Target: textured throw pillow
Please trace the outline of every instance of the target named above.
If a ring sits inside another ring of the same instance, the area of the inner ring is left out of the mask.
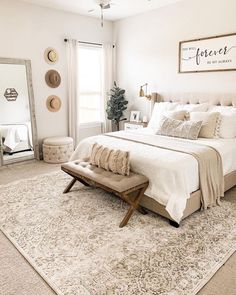
[[[178,104],[175,109],[176,110],[185,110],[189,112],[203,112],[208,110],[209,106],[209,104],[207,103],[203,103],[201,104]]]
[[[109,149],[108,147],[105,147],[96,143],[92,146],[92,150],[90,156],[90,164],[97,166],[104,169],[108,171],[112,171],[114,173],[120,174],[126,176],[124,175],[129,175],[130,171],[130,165],[129,152],[125,151]]]
[[[199,135],[199,137],[206,138],[212,138],[219,137],[219,127],[220,113],[216,112],[211,112],[213,113],[207,112],[191,112],[190,115],[190,121],[203,121],[203,122]]]
[[[202,121],[196,122],[190,121],[186,121],[174,120],[163,116],[163,117],[159,123],[158,129],[156,134],[161,135],[175,137],[190,139],[195,140],[197,139],[202,125]]]
[[[91,165],[98,166],[99,164],[99,160],[98,162],[99,158],[97,156],[98,152],[101,147],[101,145],[98,145],[96,142],[92,147],[91,153],[90,156],[90,161],[89,161]]]
[[[178,111],[172,110],[174,111],[169,111],[164,113],[163,115],[168,118],[174,119],[175,120],[179,120],[183,121],[187,119],[188,117],[189,119],[189,115],[188,111],[184,110],[180,110]]]
[[[220,113],[219,128],[219,136],[226,139],[235,138],[236,136],[236,108],[231,106],[213,106],[212,108],[211,106],[210,112],[218,112]]]
[[[156,129],[159,121],[164,113],[168,111],[174,110],[178,103],[166,102],[158,102],[160,103],[155,103],[152,113],[151,119],[150,120],[148,124],[148,128],[151,128]]]

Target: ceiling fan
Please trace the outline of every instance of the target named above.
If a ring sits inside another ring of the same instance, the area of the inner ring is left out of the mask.
[[[111,0],[98,0],[100,1],[96,1],[98,6],[99,9],[100,7],[101,13],[101,25],[103,28],[104,22],[104,10],[110,9],[111,7],[114,3],[111,3]],[[95,8],[93,9],[88,10],[89,13],[91,13],[97,9]]]

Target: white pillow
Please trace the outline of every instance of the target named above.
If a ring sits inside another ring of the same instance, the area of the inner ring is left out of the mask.
[[[209,104],[207,103],[204,103],[200,104],[178,104],[175,110],[185,110],[189,112],[203,112],[208,110],[209,106]]]
[[[219,124],[220,124],[219,129],[219,136],[226,139],[229,138],[235,138],[236,136],[236,108],[227,106],[215,106],[210,108],[210,112],[219,112],[221,116]]]
[[[219,125],[220,113],[218,112],[191,112],[190,115],[190,121],[201,121],[203,122],[199,135],[199,137],[206,138],[214,138],[219,137]]]
[[[155,103],[151,118],[148,124],[148,128],[151,128],[156,129],[158,125],[158,123],[162,117],[163,114],[168,111],[174,110],[178,104],[179,103],[165,102],[158,102],[160,103]]]
[[[183,121],[187,119],[188,117],[189,119],[189,113],[185,110],[177,110],[179,111],[174,110],[172,111],[168,111],[163,114],[164,116],[175,120],[179,120]]]
[[[231,111],[235,112],[236,110],[236,108],[232,106],[227,106],[215,105],[211,105],[208,110],[211,112],[221,112],[219,113],[225,112],[223,113],[228,112],[233,112]]]

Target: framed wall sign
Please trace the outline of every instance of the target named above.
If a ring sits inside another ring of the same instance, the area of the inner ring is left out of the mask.
[[[17,91],[13,88],[7,88],[4,94],[4,95],[8,102],[9,101],[16,101],[16,100],[18,96],[18,95]]]
[[[212,71],[231,71],[236,70],[236,33],[230,34],[211,37],[184,41],[179,42],[179,73],[211,72]]]

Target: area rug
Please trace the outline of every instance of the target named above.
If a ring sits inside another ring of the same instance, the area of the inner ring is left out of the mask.
[[[181,227],[177,229],[170,226],[167,220],[155,214],[150,213],[144,216],[138,213],[134,214],[127,226],[121,229],[118,226],[127,209],[127,205],[116,197],[101,190],[84,187],[78,183],[70,193],[66,194],[61,193],[70,179],[60,171],[49,175],[45,175],[4,186],[0,186],[0,223],[2,231],[29,262],[59,295],[116,294],[128,295],[145,294],[178,295],[196,294],[209,280],[212,276],[236,250],[236,203],[223,201],[221,207],[216,207],[203,212],[197,212],[182,222]]]

